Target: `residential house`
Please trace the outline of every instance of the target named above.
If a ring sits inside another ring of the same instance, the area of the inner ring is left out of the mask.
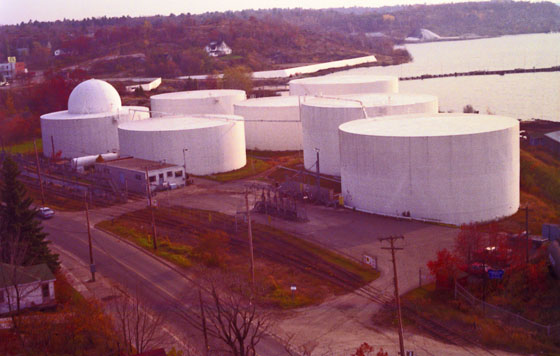
[[[209,56],[214,57],[216,57],[228,55],[232,53],[232,49],[223,41],[220,42],[214,41],[208,44],[205,48],[205,50]]]
[[[54,283],[56,278],[46,264],[41,264],[30,266],[18,266],[4,263],[0,263],[0,314],[8,313],[17,311],[18,307],[18,299],[20,310],[32,307],[38,307],[52,304],[55,300],[55,296]]]

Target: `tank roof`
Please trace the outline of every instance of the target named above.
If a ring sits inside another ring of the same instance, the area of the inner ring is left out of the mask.
[[[150,97],[150,99],[167,99],[171,100],[194,99],[203,99],[215,97],[219,97],[241,95],[246,95],[245,91],[241,90],[231,89],[218,89],[214,90],[200,90],[188,91],[174,92],[155,95]]]
[[[284,107],[299,106],[300,101],[299,96],[275,96],[273,97],[266,97],[256,98],[250,99],[236,103],[235,106],[252,107]],[[302,104],[305,99],[301,99]]]
[[[187,116],[176,116],[160,118],[154,118],[150,119],[126,122],[120,125],[119,124],[119,129],[132,131],[172,131],[193,130],[220,126],[225,125],[229,122],[234,121],[243,121],[242,116],[228,115],[191,115]]]
[[[470,114],[446,114],[424,115],[407,115],[389,116],[378,118],[355,120],[343,124],[338,128],[344,132],[361,135],[370,136],[399,137],[429,137],[444,136],[465,135],[489,132],[498,131],[518,126],[519,122],[515,119],[502,116]]]
[[[326,75],[328,76],[311,77],[292,80],[288,84],[344,84],[367,83],[385,81],[393,81],[398,80],[396,77],[392,76],[366,75]]]
[[[116,89],[111,85],[105,81],[94,79],[90,79],[79,84],[74,88],[69,97],[68,102],[68,112],[71,114],[95,114],[113,112],[121,108],[122,104],[121,99]]]
[[[360,108],[361,106],[370,107],[395,106],[419,103],[420,102],[426,102],[438,100],[436,96],[423,94],[381,94],[383,93],[375,94],[352,94],[332,96],[318,96],[312,97],[308,96],[304,102],[302,99],[302,105],[316,107],[339,108]]]

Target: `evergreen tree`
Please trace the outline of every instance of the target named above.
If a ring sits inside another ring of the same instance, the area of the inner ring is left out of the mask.
[[[0,239],[0,257],[2,262],[9,263],[15,262],[27,265],[46,263],[52,271],[56,271],[59,267],[58,255],[51,252],[48,246],[50,242],[46,240],[47,233],[43,232],[41,224],[37,217],[37,209],[31,207],[32,199],[28,197],[26,188],[18,179],[20,172],[16,163],[8,156],[4,161],[0,174],[0,220],[1,224]],[[18,248],[24,249],[20,261],[14,261],[14,255],[17,251],[10,245],[15,240],[20,241]]]

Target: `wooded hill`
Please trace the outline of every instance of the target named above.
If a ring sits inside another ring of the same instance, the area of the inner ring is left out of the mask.
[[[512,34],[553,32],[560,31],[560,6],[549,2],[532,3],[528,2],[493,2],[488,1],[434,5],[415,5],[374,8],[355,7],[320,10],[306,10],[300,9],[288,10],[280,9],[252,11],[248,10],[240,13],[244,16],[269,17],[282,20],[312,31],[361,34],[366,33],[380,33],[393,37],[396,41],[401,40],[421,28],[426,28],[442,36],[457,36],[469,34],[476,34],[482,36],[496,36]]]
[[[108,18],[88,19],[80,21],[34,22],[0,28],[0,58],[13,55],[26,62],[31,69],[61,68],[94,59],[99,59],[88,68],[91,75],[120,73],[124,75],[140,75],[172,77],[177,75],[211,73],[231,66],[244,65],[254,71],[274,68],[279,65],[322,62],[375,54],[393,55],[393,42],[389,39],[369,39],[364,36],[358,40],[350,39],[348,34],[316,31],[304,29],[284,21],[268,18],[243,17],[238,14],[229,12],[198,15],[161,16],[142,18]],[[210,57],[203,51],[208,42],[224,40],[234,51],[231,55],[215,58]],[[54,57],[53,51],[60,48],[64,54]],[[404,56],[407,61],[406,52],[401,51],[396,53]],[[121,57],[131,54],[136,56]],[[29,54],[24,53],[27,47]]]

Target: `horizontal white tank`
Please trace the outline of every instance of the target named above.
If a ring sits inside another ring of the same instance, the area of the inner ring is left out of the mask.
[[[234,104],[234,113],[245,118],[245,136],[247,149],[267,151],[281,151],[302,150],[302,128],[300,118],[300,107],[299,109],[300,98],[295,96],[287,96],[269,97],[251,99]]]
[[[389,94],[398,92],[398,78],[391,76],[361,75],[327,75],[329,76],[312,77],[293,80],[289,82],[290,95],[337,95],[354,94],[377,93],[382,93]]]
[[[119,137],[121,152],[121,156],[132,156],[138,158],[156,161],[164,161],[171,164],[182,165],[186,164],[186,172],[197,175],[205,175],[231,171],[244,167],[246,163],[244,125],[242,117],[231,115],[199,115],[195,116],[182,116],[159,118],[126,123],[119,126]]]
[[[517,120],[506,117],[470,114],[437,114],[433,115],[404,116],[387,119],[368,119],[349,122],[340,126],[340,145],[342,190],[345,206],[359,210],[389,216],[409,216],[414,219],[433,221],[458,225],[474,222],[488,221],[514,214],[518,210],[520,201],[520,165],[519,124]]]
[[[116,153],[107,153],[96,155],[92,155],[73,158],[71,161],[71,167],[75,170],[83,169],[83,167],[92,166],[96,163],[100,155],[104,161],[109,161],[114,160],[119,158],[119,154],[115,152]]]
[[[246,94],[244,90],[222,89],[215,90],[201,90],[177,92],[168,93],[156,95],[150,97],[152,117],[159,117],[171,115],[211,114],[215,114],[234,115],[234,110],[233,105],[241,101],[246,100]]]
[[[338,126],[346,122],[361,119],[368,117],[376,117],[392,115],[421,113],[434,114],[438,112],[438,102],[437,97],[431,95],[397,94],[388,95],[384,94],[371,94],[367,95],[350,95],[328,98],[308,98],[301,106],[301,114],[303,137],[304,165],[306,169],[315,169],[316,157],[315,148],[319,149],[320,157],[320,173],[336,176],[340,175]]]
[[[135,120],[141,120],[149,118],[149,109],[145,107],[135,107],[129,106],[120,108],[111,112],[87,114],[72,114],[67,111],[54,112],[41,116],[41,128],[43,147],[43,153],[45,157],[51,157],[53,144],[56,155],[59,151],[62,158],[73,158],[88,155],[97,155],[101,153],[114,152],[119,151],[118,133],[117,129],[119,123]]]

